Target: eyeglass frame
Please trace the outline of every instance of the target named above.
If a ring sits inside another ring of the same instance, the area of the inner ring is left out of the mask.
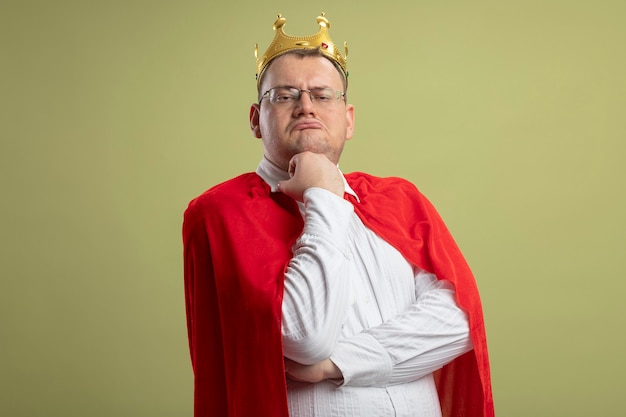
[[[289,86],[277,86],[269,89],[262,94],[259,100],[258,104],[260,105],[263,99],[267,97],[272,105],[294,104],[300,101],[303,93],[305,92],[309,94],[309,97],[312,103],[316,103],[320,99],[314,99],[313,92],[322,90],[333,91],[336,102],[342,99],[345,101],[346,92],[338,90],[328,87],[317,87],[310,89],[300,89],[295,87]],[[286,103],[276,102],[272,102],[271,98],[269,98],[269,94],[275,89],[286,89],[294,92],[297,91],[298,93],[293,103],[288,102]]]

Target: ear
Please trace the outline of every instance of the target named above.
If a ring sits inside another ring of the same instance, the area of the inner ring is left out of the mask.
[[[350,104],[346,106],[346,140],[348,140],[352,138],[354,131],[354,106]]]
[[[253,135],[257,138],[262,138],[259,122],[260,118],[260,105],[256,103],[253,103],[250,108],[249,119],[250,123],[250,127]]]

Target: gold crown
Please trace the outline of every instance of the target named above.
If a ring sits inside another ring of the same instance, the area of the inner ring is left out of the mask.
[[[262,57],[258,59],[258,44],[255,45],[255,55],[257,67],[257,75],[256,73],[257,84],[259,83],[263,72],[271,61],[275,58],[286,52],[299,49],[317,49],[324,55],[339,65],[346,80],[348,75],[347,68],[347,54],[348,50],[346,41],[344,44],[344,54],[342,55],[333,42],[330,37],[328,31],[330,27],[330,23],[326,17],[324,11],[317,18],[317,22],[320,27],[316,35],[296,37],[286,35],[283,29],[286,23],[286,19],[279,14],[273,26],[275,33],[274,39]]]

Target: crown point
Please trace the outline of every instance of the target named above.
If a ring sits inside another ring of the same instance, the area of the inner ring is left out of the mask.
[[[329,20],[325,17],[325,13],[323,11],[321,15],[316,18],[317,22],[320,27],[329,28],[330,28],[330,24]]]
[[[272,29],[277,30],[281,28],[285,25],[286,21],[286,18],[284,18],[280,15],[282,14],[278,14],[277,20],[275,22]]]

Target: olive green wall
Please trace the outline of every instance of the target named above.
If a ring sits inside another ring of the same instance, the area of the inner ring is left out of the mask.
[[[0,415],[13,417],[192,416],[192,377],[187,348],[183,296],[180,227],[186,202],[213,184],[255,168],[261,154],[261,144],[248,132],[248,106],[255,98],[254,43],[264,50],[273,36],[271,27],[278,11],[288,18],[286,32],[296,35],[314,33],[317,13],[326,10],[335,42],[349,41],[350,99],[357,108],[357,129],[341,163],[343,171],[365,170],[378,175],[400,175],[414,181],[439,208],[475,271],[483,299],[491,354],[496,408],[499,416],[617,416],[622,408],[626,352],[623,255],[626,237],[625,159],[626,147],[626,3],[622,1],[347,1],[295,6],[293,2],[232,1],[216,6],[210,1],[0,1],[1,264],[0,299]]]

